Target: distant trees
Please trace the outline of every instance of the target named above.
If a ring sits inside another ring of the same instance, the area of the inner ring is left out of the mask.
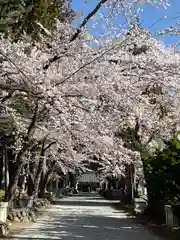
[[[68,6],[65,0],[37,0],[33,1],[25,0],[26,1],[18,0],[2,0],[0,3],[0,32],[4,33],[6,37],[9,36],[14,40],[19,40],[23,35],[25,33],[33,39],[38,39],[40,34],[47,34],[43,29],[47,29],[52,32],[56,27],[56,19],[62,21],[71,21],[74,16],[74,13],[70,7],[70,0]]]

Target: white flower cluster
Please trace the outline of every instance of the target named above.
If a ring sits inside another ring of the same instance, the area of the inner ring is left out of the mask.
[[[82,33],[81,38],[69,44],[68,40],[73,31],[68,25],[59,23],[56,33],[33,46],[27,41],[13,43],[8,39],[0,39],[0,76],[1,102],[9,115],[13,117],[16,128],[16,140],[15,146],[16,156],[28,142],[26,151],[30,151],[33,144],[41,142],[46,139],[47,143],[56,142],[47,151],[48,158],[58,163],[58,167],[64,172],[82,167],[84,161],[90,161],[88,157],[90,153],[96,153],[100,156],[100,160],[107,172],[111,172],[115,169],[122,172],[125,165],[139,159],[139,154],[123,147],[123,143],[114,138],[114,134],[118,127],[123,126],[125,122],[130,126],[135,127],[137,117],[140,125],[139,134],[145,144],[156,133],[164,138],[170,137],[173,130],[178,126],[180,113],[179,103],[180,97],[180,84],[179,80],[180,72],[180,55],[165,48],[163,44],[154,39],[147,31],[135,28],[121,39],[112,40],[101,47],[89,47]],[[74,147],[84,145],[83,151],[77,152]],[[117,3],[121,4],[122,1],[106,1],[112,4]],[[51,44],[51,48],[47,48],[47,43]],[[49,68],[44,68],[45,64],[49,64]],[[57,57],[57,61],[51,60]]]

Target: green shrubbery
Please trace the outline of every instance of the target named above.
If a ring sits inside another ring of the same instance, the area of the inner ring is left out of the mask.
[[[69,8],[64,4],[68,1],[62,0],[37,0],[33,1],[25,0],[24,1],[18,0],[0,0],[0,33],[4,33],[4,36],[10,36],[13,40],[18,41],[24,34],[24,32],[33,39],[39,39],[39,33],[43,34],[45,33],[41,27],[40,28],[39,22],[45,28],[50,31],[55,29],[56,25],[56,19],[59,19],[61,21],[70,20],[74,17],[74,13],[70,7],[70,0],[69,2]]]
[[[126,127],[120,131],[118,136],[122,138],[124,142],[126,147],[134,151],[138,151],[140,153],[143,165],[145,180],[147,185],[148,197],[148,210],[152,215],[157,217],[161,217],[164,212],[164,205],[169,203],[173,207],[175,214],[180,217],[180,140],[178,139],[179,131],[174,135],[170,141],[164,142],[163,146],[164,146],[163,150],[157,149],[150,150],[147,145],[142,144],[140,137],[138,135],[138,128],[134,129],[129,127]]]
[[[0,202],[2,202],[4,200],[5,192],[3,189],[0,189]]]
[[[153,203],[160,203],[169,204],[173,207],[176,214],[180,217],[180,142],[176,135],[170,142],[166,143],[166,147],[162,151],[158,151],[152,156],[147,158],[144,164],[145,175],[148,189],[148,194],[151,195]]]

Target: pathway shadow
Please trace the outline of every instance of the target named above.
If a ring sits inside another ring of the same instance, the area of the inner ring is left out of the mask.
[[[54,208],[52,212],[53,220],[49,221],[44,219],[38,221],[38,224],[31,228],[18,235],[9,239],[24,240],[30,239],[35,240],[41,239],[44,240],[50,239],[67,240],[83,239],[90,240],[117,240],[115,239],[124,240],[153,240],[157,239],[154,236],[144,229],[142,225],[134,221],[133,216],[129,216],[125,214],[123,210],[115,211],[111,208],[112,204],[111,201],[105,200],[100,198],[95,194],[93,198],[92,194],[91,197],[86,199],[82,199],[78,197],[74,199],[67,199],[56,201]]]
[[[129,219],[116,219],[112,217],[114,216],[109,217],[101,216],[92,216],[90,215],[86,216],[62,217],[61,221],[58,218],[58,214],[56,215],[57,219],[49,223],[44,224],[42,228],[32,228],[25,232],[24,235],[12,238],[13,239],[23,240],[30,239],[37,239],[35,240],[41,239],[45,240],[46,239],[60,239],[67,240],[80,239],[95,240],[116,239],[129,240],[140,239],[142,227],[135,224]],[[36,231],[41,232],[41,236],[36,235]],[[148,236],[143,240],[152,240]],[[30,235],[34,233],[32,237]]]
[[[55,202],[56,205],[65,206],[79,206],[84,207],[82,206],[97,207],[101,207],[110,206],[110,203],[108,202],[100,202],[102,201],[97,202],[97,200],[93,201],[92,200],[90,201],[67,201]]]

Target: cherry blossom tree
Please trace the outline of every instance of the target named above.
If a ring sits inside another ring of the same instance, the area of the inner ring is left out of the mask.
[[[74,30],[66,23],[57,22],[57,29],[52,33],[48,32],[49,37],[45,38],[40,35],[41,41],[32,45],[26,36],[23,41],[12,43],[10,39],[1,39],[0,50],[1,60],[0,64],[1,114],[7,120],[12,119],[14,129],[11,133],[15,139],[12,145],[13,172],[9,186],[9,199],[12,200],[19,181],[19,177],[24,170],[28,181],[28,186],[32,187],[30,195],[38,195],[39,184],[43,193],[51,175],[58,171],[63,172],[74,171],[78,168],[86,170],[84,163],[93,161],[88,157],[92,154],[99,156],[98,160],[101,164],[102,176],[114,173],[125,174],[125,165],[139,161],[140,155],[134,150],[130,150],[114,136],[119,127],[130,126],[136,128],[138,122],[138,136],[144,144],[149,144],[156,134],[164,138],[169,138],[179,122],[179,84],[178,80],[179,74],[179,64],[180,58],[179,54],[165,48],[163,44],[154,39],[150,33],[135,26],[125,35],[118,39],[110,41],[104,41],[103,46],[89,47],[93,40],[87,37],[82,30],[86,23],[98,10],[105,2],[108,7],[115,6],[120,7],[122,2],[128,4],[132,1],[100,1],[98,6],[84,21],[78,30]],[[83,149],[77,150],[82,145]]]

